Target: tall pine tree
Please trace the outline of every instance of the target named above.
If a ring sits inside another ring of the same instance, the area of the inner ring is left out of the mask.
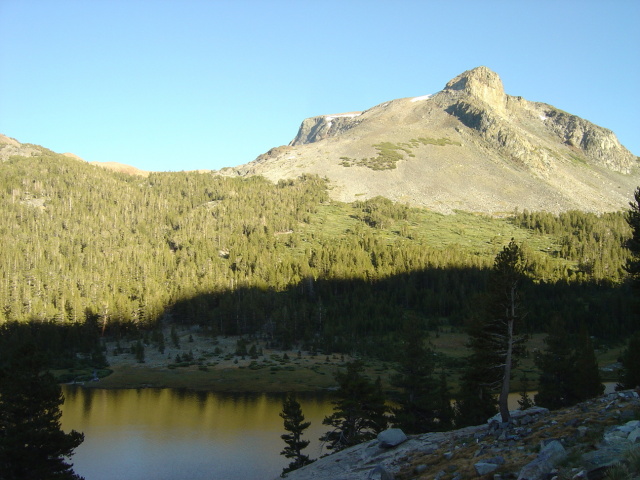
[[[281,477],[287,473],[302,467],[313,462],[307,455],[302,454],[302,451],[311,443],[307,440],[302,440],[303,432],[310,426],[310,422],[306,422],[300,406],[293,394],[288,394],[283,401],[283,408],[280,414],[284,422],[284,428],[288,433],[281,435],[287,446],[282,450],[281,455],[293,459],[288,466],[283,469]]]
[[[565,328],[563,320],[559,317],[553,317],[551,324],[551,329],[544,341],[546,345],[545,351],[537,354],[535,358],[536,365],[540,371],[538,386],[538,393],[534,396],[535,404],[551,409],[559,409],[573,404],[571,389],[572,381],[574,373],[573,368],[573,358],[572,354],[573,342]]]
[[[467,360],[467,365],[461,381],[461,394],[456,404],[458,425],[473,425],[486,420],[495,410],[495,395],[499,392],[498,405],[503,422],[508,422],[510,415],[507,402],[513,368],[517,366],[518,359],[524,352],[524,343],[526,338],[518,333],[523,316],[520,296],[521,284],[524,276],[525,262],[521,248],[513,240],[496,256],[491,274],[485,308],[470,326],[468,345],[472,352]]]
[[[622,370],[620,376],[620,383],[615,387],[618,389],[627,389],[640,387],[640,275],[640,187],[638,187],[634,194],[634,202],[630,202],[630,209],[627,213],[626,219],[632,231],[632,237],[628,240],[627,246],[633,256],[627,261],[626,270],[632,282],[634,294],[635,332],[630,338],[626,349],[621,356]]]
[[[407,433],[415,434],[432,431],[438,427],[438,409],[439,405],[438,384],[434,377],[434,371],[435,365],[433,351],[426,344],[426,338],[425,331],[417,317],[411,315],[405,319],[403,331],[403,340],[399,362],[398,374],[393,380],[394,385],[402,391],[397,399],[398,406],[392,409],[394,418],[394,424]]]
[[[630,389],[640,387],[640,331],[637,331],[629,340],[627,347],[622,354],[620,360],[622,367],[620,374],[620,381],[616,387],[617,390]]]
[[[64,400],[60,387],[50,373],[42,373],[44,363],[41,356],[35,353],[32,345],[23,344],[11,351],[4,350],[0,356],[0,477],[4,480],[40,480],[45,479],[78,480],[82,478],[74,473],[68,458],[73,454],[73,450],[81,444],[84,438],[83,434],[75,431],[66,434],[62,431],[60,423],[61,414],[60,407]]]
[[[604,391],[605,387],[602,383],[598,364],[593,345],[586,326],[583,324],[578,335],[574,356],[574,366],[573,395],[577,402],[580,402],[601,395]]]
[[[578,335],[568,335],[561,320],[557,319],[552,325],[552,329],[545,341],[547,347],[545,352],[538,354],[535,361],[541,372],[538,387],[538,392],[535,396],[536,404],[549,409],[557,409],[573,405],[585,400],[601,395],[604,390],[594,349],[586,327],[582,326]]]
[[[632,231],[632,237],[627,241],[627,246],[632,256],[627,262],[626,266],[626,270],[632,280],[636,293],[636,299],[640,293],[640,186],[635,190],[634,197],[634,201],[629,203],[630,208],[627,212],[626,217],[627,222]],[[640,325],[636,326],[640,329]]]

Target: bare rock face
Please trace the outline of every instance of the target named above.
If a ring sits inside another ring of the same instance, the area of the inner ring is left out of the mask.
[[[640,182],[640,164],[635,156],[620,144],[613,132],[546,104],[508,95],[499,76],[487,67],[478,67],[460,74],[445,84],[442,90],[434,94],[388,101],[364,111],[313,117],[303,121],[295,138],[289,145],[272,149],[252,162],[235,168],[233,173],[243,175],[262,175],[274,181],[306,174],[316,174],[329,179],[331,198],[347,202],[379,196],[444,213],[462,210],[493,214],[511,212],[516,208],[557,213],[574,209],[596,212],[614,211],[626,208]]]
[[[461,93],[485,104],[490,106],[492,110],[504,114],[506,110],[506,97],[501,79],[497,74],[486,67],[482,66],[463,73],[448,82],[445,87],[444,92],[453,93]]]
[[[604,166],[612,170],[627,174],[631,173],[632,168],[637,161],[633,154],[621,145],[613,132],[593,124],[577,116],[568,114],[556,109],[550,108],[545,113],[546,123],[549,129],[557,135],[566,145],[584,153],[587,158],[593,162]]]
[[[295,146],[316,142],[332,136],[338,135],[358,125],[359,121],[357,117],[362,113],[360,112],[346,113],[331,115],[312,117],[304,120],[295,139],[288,145]]]
[[[455,102],[443,105],[446,111],[457,118],[467,127],[478,133],[487,145],[518,165],[526,168],[536,175],[547,175],[553,172],[554,159],[563,154],[557,150],[557,146],[568,147],[568,155],[575,161],[600,165],[617,172],[629,174],[636,160],[633,154],[623,147],[611,131],[595,125],[577,116],[568,114],[547,104],[533,104],[523,99],[506,95],[499,76],[485,67],[478,67],[459,76],[447,83],[444,93],[454,93]],[[526,128],[531,121],[542,123],[543,130]]]

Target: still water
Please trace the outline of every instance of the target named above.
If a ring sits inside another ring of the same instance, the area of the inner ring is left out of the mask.
[[[280,415],[283,396],[261,394],[255,395],[228,395],[160,389],[100,390],[65,386],[62,425],[64,431],[74,429],[85,433],[85,440],[76,450],[72,460],[75,472],[89,480],[205,480],[261,480],[275,478],[290,461],[281,456],[280,452],[285,445],[279,436],[285,433]],[[297,397],[303,412],[311,425],[303,437],[312,442],[305,451],[312,459],[322,455],[318,439],[328,428],[322,425],[322,419],[332,411],[331,398],[319,395]]]
[[[73,429],[85,433],[85,440],[76,450],[72,460],[75,472],[89,480],[263,480],[276,478],[290,461],[279,455],[285,445],[279,436],[285,433],[280,415],[283,396],[262,394],[252,395],[231,395],[191,392],[168,389],[103,390],[64,386],[65,402],[63,406],[62,426],[65,431]],[[312,422],[303,438],[312,442],[304,452],[312,458],[318,458],[323,452],[318,438],[329,428],[322,425],[322,420],[332,412],[331,397],[315,394],[297,397],[307,421]],[[518,408],[519,394],[511,394],[509,400],[510,409]],[[607,391],[613,391],[615,383],[607,383]]]

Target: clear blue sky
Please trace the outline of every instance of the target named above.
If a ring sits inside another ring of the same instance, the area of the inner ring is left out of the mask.
[[[624,146],[640,156],[640,0],[535,0],[379,1],[237,0],[0,0],[0,132],[24,142],[42,145],[58,152],[72,152],[89,161],[116,161],[147,170],[217,169],[246,163],[275,146],[286,144],[294,138],[300,123],[305,117],[365,109],[391,99],[438,92],[454,75],[483,64],[500,74],[508,94],[548,103],[614,131]]]

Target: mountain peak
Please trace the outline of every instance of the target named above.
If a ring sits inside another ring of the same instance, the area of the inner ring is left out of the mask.
[[[239,175],[262,175],[274,181],[304,174],[318,174],[329,179],[332,199],[349,202],[379,196],[444,213],[462,210],[499,214],[519,209],[558,212],[574,209],[601,212],[626,208],[639,179],[640,164],[637,158],[619,143],[613,132],[549,105],[506,94],[500,77],[487,67],[481,66],[462,73],[451,80],[436,94],[387,101],[361,112],[311,117],[303,121],[296,137],[289,145],[275,148],[248,164],[234,169]]]
[[[498,74],[484,66],[480,66],[473,69],[466,71],[449,81],[446,85],[444,90],[453,94],[465,93],[495,107],[504,110],[506,101],[506,98],[503,84]]]

